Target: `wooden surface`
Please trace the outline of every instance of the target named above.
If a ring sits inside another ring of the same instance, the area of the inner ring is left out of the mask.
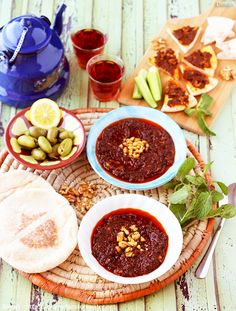
[[[107,311],[198,311],[212,311],[219,310],[232,311],[236,310],[236,301],[235,297],[236,285],[236,267],[235,263],[236,243],[236,219],[227,221],[220,238],[208,276],[205,280],[199,280],[194,277],[195,265],[180,279],[166,288],[152,295],[130,302],[117,305],[101,306],[90,306],[49,294],[32,285],[2,261],[0,268],[0,310],[18,310],[22,311],[29,310],[49,310],[70,311],[74,310]],[[126,77],[130,75],[149,45],[150,41],[160,30],[167,18],[172,17],[190,17],[198,14],[209,7],[211,1],[205,0],[112,0],[66,0],[68,6],[64,20],[64,29],[62,37],[71,67],[71,77],[69,87],[59,101],[63,106],[72,109],[80,107],[118,107],[118,103],[101,104],[94,99],[89,91],[87,74],[79,69],[73,56],[72,49],[68,34],[72,31],[83,27],[90,26],[96,27],[108,33],[109,37],[106,52],[119,55],[123,58],[126,66]],[[205,161],[215,160],[212,167],[212,175],[216,180],[220,179],[227,183],[233,182],[236,176],[236,91],[235,88],[214,125],[213,130],[217,133],[216,137],[210,139],[185,131],[185,135],[200,151]],[[63,3],[57,0],[0,0],[0,26],[13,17],[28,12],[47,15],[51,19],[58,3]],[[2,113],[1,120],[4,127],[17,110],[2,104]],[[219,5],[224,4],[224,0],[218,0]],[[228,3],[235,3],[235,1],[228,1]],[[3,143],[1,138],[1,148]]]
[[[216,7],[216,1],[214,1],[211,7],[200,15],[193,18],[184,18],[168,20],[160,32],[157,36],[165,39],[167,43],[167,46],[177,51],[180,56],[180,63],[185,54],[182,53],[178,46],[168,34],[167,29],[182,27],[187,25],[194,26],[199,26],[203,29],[194,46],[188,54],[193,52],[195,50],[203,48],[201,41],[202,36],[206,28],[207,24],[206,20],[208,16],[222,16],[230,18],[235,18],[236,14],[236,5],[234,8],[230,7]],[[210,128],[224,106],[232,90],[235,85],[235,81],[225,81],[220,76],[220,70],[226,66],[232,66],[236,62],[231,60],[218,60],[218,65],[214,77],[218,79],[218,85],[213,90],[207,93],[213,98],[213,103],[210,108],[211,116],[207,117],[206,120]],[[132,98],[134,86],[134,79],[142,68],[148,69],[151,65],[149,59],[153,57],[157,53],[150,46],[141,60],[124,85],[120,93],[118,100],[120,103],[128,105],[136,105],[149,106],[144,100],[136,100]],[[190,116],[186,115],[183,111],[176,113],[166,113],[172,118],[183,128],[198,134],[204,135],[198,124],[196,115]],[[164,73],[160,69],[161,78],[163,87],[165,88],[166,84],[170,77],[170,76]],[[213,49],[216,50],[215,44],[212,44]],[[159,110],[161,107],[161,102],[158,106]],[[181,78],[181,82],[184,86],[184,82]],[[199,100],[200,96],[195,97]],[[236,30],[236,26],[235,24],[234,31]]]

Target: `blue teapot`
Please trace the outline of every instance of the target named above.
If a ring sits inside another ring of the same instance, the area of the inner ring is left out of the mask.
[[[0,29],[0,100],[9,105],[19,108],[23,108],[29,106],[36,100],[40,98],[47,97],[55,99],[60,95],[66,86],[69,79],[69,65],[64,53],[64,49],[61,41],[59,37],[62,31],[63,26],[62,21],[62,15],[67,5],[62,4],[57,11],[53,26],[51,29],[49,19],[45,16],[37,17],[33,15],[23,15],[13,19]]]

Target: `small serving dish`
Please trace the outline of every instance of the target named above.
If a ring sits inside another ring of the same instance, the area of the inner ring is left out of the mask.
[[[134,106],[130,107],[124,107],[113,110],[98,120],[91,129],[88,137],[87,146],[87,156],[90,163],[97,174],[109,183],[124,189],[135,190],[145,190],[155,188],[166,183],[175,176],[180,166],[184,161],[186,157],[186,142],[183,133],[178,125],[169,117],[160,111],[143,107]]]
[[[60,168],[66,166],[72,162],[80,155],[84,148],[86,140],[85,130],[83,125],[79,118],[78,118],[72,113],[68,110],[61,107],[61,119],[58,128],[63,128],[69,131],[73,132],[74,136],[73,141],[73,145],[70,153],[64,157],[60,157],[57,159],[46,159],[42,161],[38,161],[33,158],[30,151],[25,149],[19,148],[14,143],[18,137],[26,132],[32,125],[29,119],[29,114],[30,107],[29,107],[19,112],[13,117],[9,123],[6,128],[5,137],[5,144],[10,154],[19,162],[24,165],[33,169],[46,170],[50,170]]]
[[[91,208],[83,218],[78,233],[78,243],[81,254],[87,265],[95,272],[102,277],[113,282],[124,284],[137,284],[147,282],[159,277],[165,273],[174,265],[178,258],[182,249],[183,239],[182,231],[179,223],[175,216],[165,205],[154,199],[142,195],[132,194],[121,194],[112,196],[100,201]],[[161,247],[166,238],[166,243],[165,250],[155,250]],[[126,227],[125,220],[126,215],[131,221]],[[137,215],[145,216],[144,221],[139,219]],[[165,252],[165,256],[161,256],[158,266],[159,255]],[[115,215],[116,219],[112,223],[110,219]],[[150,265],[158,267],[150,271]],[[119,243],[126,243],[125,249],[118,246],[124,247]],[[119,242],[122,234],[124,239],[123,242]],[[160,234],[161,230],[165,235],[164,239]],[[129,241],[134,242],[131,247],[128,244]],[[153,227],[154,223],[160,224],[155,227]],[[160,231],[155,232],[155,228]],[[138,235],[138,240],[134,237]],[[110,227],[104,227],[110,224]]]

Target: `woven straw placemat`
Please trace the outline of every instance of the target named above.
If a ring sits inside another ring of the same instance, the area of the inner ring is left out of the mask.
[[[69,298],[75,299],[85,303],[94,304],[105,304],[121,302],[131,300],[154,292],[166,286],[175,280],[185,272],[194,262],[198,258],[210,235],[213,229],[214,219],[207,221],[195,221],[183,230],[184,238],[184,242],[182,252],[176,264],[163,276],[151,282],[135,285],[124,285],[111,282],[103,279],[94,273],[85,263],[81,256],[78,248],[76,248],[66,261],[57,267],[49,271],[38,274],[28,274],[19,272],[34,284],[50,292]],[[84,152],[73,164],[65,168],[51,171],[34,171],[34,173],[43,177],[58,191],[62,185],[67,185],[71,187],[78,188],[81,181],[91,182],[97,186],[97,193],[93,200],[94,203],[108,196],[127,192],[143,194],[156,199],[167,205],[167,198],[168,192],[161,187],[147,191],[133,191],[123,190],[107,183],[103,180],[93,171],[88,162]],[[110,109],[92,109],[79,109],[74,111],[82,121],[87,132],[97,119],[104,115]],[[7,151],[3,150],[0,155],[0,160],[1,172],[5,172],[16,169],[32,170],[23,166],[11,157]],[[187,142],[188,146],[188,155],[193,157],[198,161],[194,171],[200,171],[204,164],[199,153],[191,143]],[[77,209],[78,222],[80,222],[83,216]],[[210,185],[211,181],[209,173],[206,178]]]

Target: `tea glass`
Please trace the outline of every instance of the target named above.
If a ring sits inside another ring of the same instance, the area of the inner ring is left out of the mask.
[[[124,63],[119,57],[111,55],[103,54],[95,56],[88,61],[86,69],[89,75],[90,82],[91,88],[95,98],[99,101],[103,102],[107,102],[112,100],[116,98],[118,94],[120,89],[121,83],[125,70]]]
[[[96,29],[89,28],[85,28],[85,29],[80,30],[72,34],[71,37],[73,48],[79,65],[82,69],[86,69],[87,61],[88,63],[89,59],[96,55],[103,53],[105,44],[107,43],[107,35],[104,34],[100,31]]]

